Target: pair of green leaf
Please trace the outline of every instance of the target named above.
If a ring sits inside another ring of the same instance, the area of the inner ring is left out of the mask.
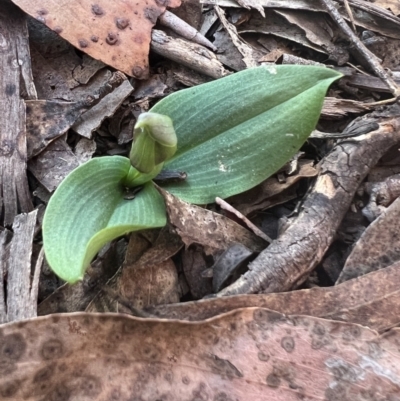
[[[183,171],[187,173],[187,180],[181,183],[171,183],[164,186],[166,190],[186,201],[199,204],[213,202],[216,196],[225,198],[252,188],[273,174],[297,152],[317,123],[326,91],[330,84],[342,75],[327,68],[304,66],[264,66],[243,71],[209,83],[177,92],[160,101],[151,111],[169,116],[173,120],[178,140],[178,149],[173,158],[164,164],[166,169]],[[131,166],[128,158],[114,156],[93,159],[74,170],[59,186],[49,202],[43,222],[43,236],[45,253],[48,263],[58,276],[71,283],[81,279],[89,263],[104,244],[129,232],[148,228],[163,227],[166,223],[166,214],[163,200],[150,181],[144,187],[133,200],[125,199],[122,183]]]

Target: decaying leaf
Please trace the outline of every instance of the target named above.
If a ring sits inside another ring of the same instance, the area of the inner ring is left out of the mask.
[[[200,299],[205,296],[213,293],[212,284],[212,280],[208,277],[204,277],[204,271],[210,266],[207,262],[208,258],[204,249],[203,246],[194,243],[182,251],[182,266],[184,274],[184,277],[191,295],[195,299]]]
[[[261,308],[248,308],[235,311],[198,323],[133,318],[122,314],[90,314],[84,313],[56,315],[5,325],[0,328],[0,399],[23,399],[27,401],[56,400],[94,401],[99,400],[248,400],[258,401],[337,400],[396,400],[400,389],[400,374],[399,353],[400,330],[394,329],[382,336],[362,326],[303,316],[286,316]]]
[[[162,189],[158,189],[164,197],[170,222],[187,246],[193,243],[196,243],[213,248],[223,250],[233,243],[241,243],[250,249],[259,252],[267,245],[262,239],[233,221],[226,217],[192,204],[183,201]]]
[[[121,266],[125,254],[126,246],[126,242],[122,239],[103,248],[94,262],[92,263],[84,280],[79,282],[73,286],[65,284],[60,287],[44,300],[40,304],[38,308],[38,315],[45,315],[53,313],[66,312],[84,311],[87,306],[98,293],[108,280],[115,274],[117,269]]]
[[[94,1],[84,0],[75,0],[63,3],[51,0],[44,0],[39,3],[29,0],[13,0],[13,2],[34,18],[46,25],[80,50],[101,61],[131,76],[141,79],[148,77],[148,55],[151,37],[151,30],[160,14],[164,12],[167,7],[176,7],[180,5],[180,0],[139,0],[135,2],[98,0]]]
[[[263,210],[278,204],[284,203],[288,200],[296,197],[296,191],[291,191],[293,192],[289,198],[286,190],[304,178],[310,178],[315,177],[318,173],[317,169],[313,166],[313,161],[302,159],[304,160],[299,160],[299,171],[295,174],[286,177],[285,182],[279,182],[276,176],[272,176],[257,186],[245,192],[234,196],[229,199],[230,204],[246,216],[256,211]]]
[[[300,314],[360,324],[381,332],[400,324],[400,318],[398,312],[398,306],[400,302],[400,289],[398,284],[400,280],[400,262],[396,262],[391,266],[379,271],[371,273],[357,279],[351,280],[334,287],[315,287],[315,288],[282,293],[232,296],[175,304],[145,308],[146,312],[153,316],[161,318],[197,321],[208,319],[214,316],[241,308],[250,307],[261,307],[287,314]]]
[[[28,158],[35,156],[41,152],[49,143],[65,133],[86,109],[86,105],[82,102],[68,102],[39,100],[26,101],[27,146],[28,154]]]
[[[179,236],[171,233],[167,230],[163,230],[153,247],[146,251],[138,261],[130,262],[129,260],[124,263],[122,274],[118,281],[119,291],[124,299],[128,301],[133,308],[143,309],[145,306],[179,302],[180,296],[177,271],[174,263],[171,258],[182,248],[183,244]],[[136,248],[135,237],[133,235],[128,247],[128,252],[132,253],[129,248]]]
[[[79,165],[78,160],[66,142],[65,138],[61,137],[54,141],[40,154],[29,161],[28,168],[38,180],[49,192],[53,192],[67,175]]]
[[[397,198],[379,217],[368,226],[354,247],[348,258],[337,283],[341,283],[345,281],[376,270],[384,268],[399,260],[400,260],[399,228],[400,210],[400,198]]]
[[[228,21],[223,10],[219,7],[215,5],[215,10],[222,24],[229,35],[231,40],[236,48],[241,54],[243,58],[242,59],[246,67],[248,68],[257,66],[256,60],[260,59],[263,54],[257,54],[257,52],[242,39],[238,35],[236,27]]]
[[[120,305],[116,296],[114,296],[119,294],[119,281],[122,271],[121,267],[114,276],[110,279],[99,293],[94,297],[85,310],[87,312],[120,312]],[[124,264],[133,264],[140,259],[140,258],[151,245],[151,244],[140,232],[133,232],[130,236],[129,242],[126,253]],[[158,231],[158,229],[145,231],[146,234],[153,231]]]

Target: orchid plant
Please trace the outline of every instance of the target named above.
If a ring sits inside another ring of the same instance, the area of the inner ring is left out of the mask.
[[[129,157],[111,156],[95,158],[81,165],[69,174],[51,197],[43,220],[43,237],[45,253],[49,265],[58,276],[70,283],[81,280],[90,262],[106,243],[130,232],[164,226],[167,221],[164,200],[151,181],[163,170],[183,171],[187,177],[185,181],[165,183],[163,188],[185,201],[198,204],[206,204],[214,201],[215,197],[225,198],[252,188],[276,172],[296,153],[316,126],[327,88],[342,75],[328,68],[309,66],[261,66],[224,77],[218,80],[171,94],[156,104],[149,112],[139,116],[135,127],[132,147]],[[132,191],[135,196],[127,196],[127,191]]]

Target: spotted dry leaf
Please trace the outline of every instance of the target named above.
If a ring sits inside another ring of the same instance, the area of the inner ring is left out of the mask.
[[[43,0],[39,2],[28,0],[11,0],[18,6],[30,15],[46,25],[77,48],[94,58],[103,62],[131,76],[141,79],[148,78],[148,55],[151,37],[151,31],[159,16],[165,11],[166,7],[176,7],[180,5],[180,0],[140,0],[130,1],[116,0],[112,1],[102,0],[71,0],[67,2],[60,2],[56,0]]]
[[[381,336],[366,327],[303,316],[288,317],[262,308],[248,308],[234,311],[206,321],[196,323],[134,318],[120,314],[70,314],[56,315],[0,326],[0,400],[24,400],[28,401],[55,400],[83,401],[110,400],[126,401],[131,400],[250,400],[254,401],[343,400],[396,400],[400,390],[400,331],[395,328]]]

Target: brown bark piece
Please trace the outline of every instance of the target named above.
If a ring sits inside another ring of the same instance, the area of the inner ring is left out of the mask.
[[[231,40],[235,46],[242,56],[242,60],[247,68],[255,67],[259,64],[257,61],[261,58],[263,54],[257,51],[247,44],[238,34],[236,27],[227,20],[224,10],[217,6],[214,6],[214,9],[220,20],[223,26],[229,35]]]
[[[122,314],[116,315],[79,313],[48,316],[29,321],[3,325],[0,329],[1,359],[0,398],[31,401],[52,400],[123,400],[136,399],[146,401],[162,399],[171,400],[248,400],[258,401],[337,400],[374,401],[395,400],[400,391],[400,355],[398,347],[400,330],[394,329],[381,336],[365,327],[304,316],[286,316],[261,308],[248,308],[235,311],[198,323],[133,318]]]
[[[399,15],[400,13],[400,5],[398,1],[396,0],[375,0],[374,3],[376,5],[385,9],[389,9],[395,15]]]
[[[329,55],[329,59],[335,61],[340,66],[346,64],[349,58],[349,51],[343,46],[335,44],[335,40],[338,33],[336,29],[332,25],[328,16],[324,14],[315,14],[314,12],[310,12],[297,10],[276,10],[276,13],[282,16],[290,23],[300,28],[304,33],[307,39],[312,43],[318,46],[322,49]]]
[[[27,122],[26,120],[27,130],[27,144],[28,158],[38,155],[49,143],[65,133],[73,124],[78,118],[88,108],[83,102],[69,102],[40,100],[26,101]]]
[[[304,202],[302,210],[290,227],[249,265],[249,271],[233,284],[220,292],[218,296],[263,292],[276,292],[287,291],[301,284],[320,261],[333,240],[340,223],[348,209],[359,185],[368,173],[371,167],[377,163],[384,153],[400,140],[400,135],[398,131],[399,119],[393,118],[368,117],[373,121],[381,121],[379,129],[364,135],[339,142],[321,163],[319,176],[312,191]],[[390,107],[385,111],[390,117]]]
[[[0,14],[1,37],[0,44],[0,133],[0,188],[1,192],[0,203],[0,213],[5,224],[10,226],[18,212],[18,206],[22,212],[29,212],[33,207],[29,191],[26,173],[27,150],[26,145],[25,116],[25,105],[20,96],[20,88],[21,72],[18,61],[18,56],[27,44],[27,34],[26,21],[22,12],[8,1],[3,1],[1,5]]]
[[[29,170],[49,192],[53,192],[67,175],[79,165],[79,161],[68,145],[63,137],[61,137],[49,144],[44,151],[29,161]]]
[[[381,269],[389,266],[400,259],[399,223],[400,219],[400,198],[397,198],[377,219],[368,226],[354,247],[347,259],[344,267],[338,279],[336,284],[355,278],[373,271]]]
[[[8,275],[7,284],[7,321],[17,321],[37,316],[37,298],[39,273],[35,272],[33,281],[31,284],[31,266],[32,244],[36,222],[37,210],[27,214],[21,214],[16,217],[13,224],[13,228],[14,234],[11,242],[9,258],[6,263]],[[41,266],[36,266],[40,270]]]
[[[215,249],[224,250],[234,243],[240,243],[253,251],[260,252],[266,245],[265,241],[227,217],[188,203],[181,200],[161,188],[158,188],[165,200],[170,223],[175,229],[187,246],[193,243],[197,243]]]
[[[151,49],[156,53],[176,62],[208,76],[215,78],[220,78],[229,74],[229,73],[218,60],[214,53],[203,46],[180,39],[178,39],[168,36],[162,31],[154,29],[152,33]]]
[[[39,277],[40,270],[43,259],[43,253],[39,254],[38,262],[32,272],[31,262],[32,250],[32,244],[35,231],[37,210],[27,214],[21,214],[15,217],[13,227],[14,233],[10,242],[8,242],[10,235],[8,232],[3,232],[0,239],[1,243],[0,258],[0,285],[2,288],[0,295],[0,322],[11,322],[26,319],[37,316],[37,304]],[[7,279],[7,285],[3,286],[3,273]],[[2,291],[6,287],[6,294]]]
[[[239,308],[256,307],[262,307],[286,314],[306,315],[359,324],[381,332],[400,324],[400,317],[397,310],[400,302],[400,261],[385,269],[371,273],[359,278],[351,280],[334,287],[314,287],[314,288],[281,293],[249,295],[240,295],[202,300],[194,302],[190,302],[145,308],[145,312],[152,316],[167,319],[174,319],[194,321],[201,321]]]
[[[371,106],[366,103],[354,100],[348,99],[343,99],[328,97],[327,96],[324,100],[323,108],[320,115],[324,118],[341,118],[345,116],[350,113],[360,114],[373,109],[373,106]]]
[[[8,268],[8,265],[10,246],[11,231],[6,229],[0,232],[0,324],[8,321],[7,315],[6,296],[5,287],[3,281],[6,276]]]
[[[148,78],[148,55],[152,29],[158,18],[165,10],[167,6],[176,7],[180,5],[180,0],[139,0],[135,2],[98,0],[94,2],[90,0],[75,0],[64,3],[52,0],[43,0],[38,4],[29,0],[13,0],[16,5],[57,33],[78,49],[103,62],[129,75],[141,79]]]
[[[133,88],[128,79],[124,79],[122,83],[109,93],[96,104],[78,118],[76,122],[73,124],[72,129],[79,134],[87,138],[91,138],[93,131],[97,129],[106,118],[112,116],[117,109],[128,96],[132,92]]]

